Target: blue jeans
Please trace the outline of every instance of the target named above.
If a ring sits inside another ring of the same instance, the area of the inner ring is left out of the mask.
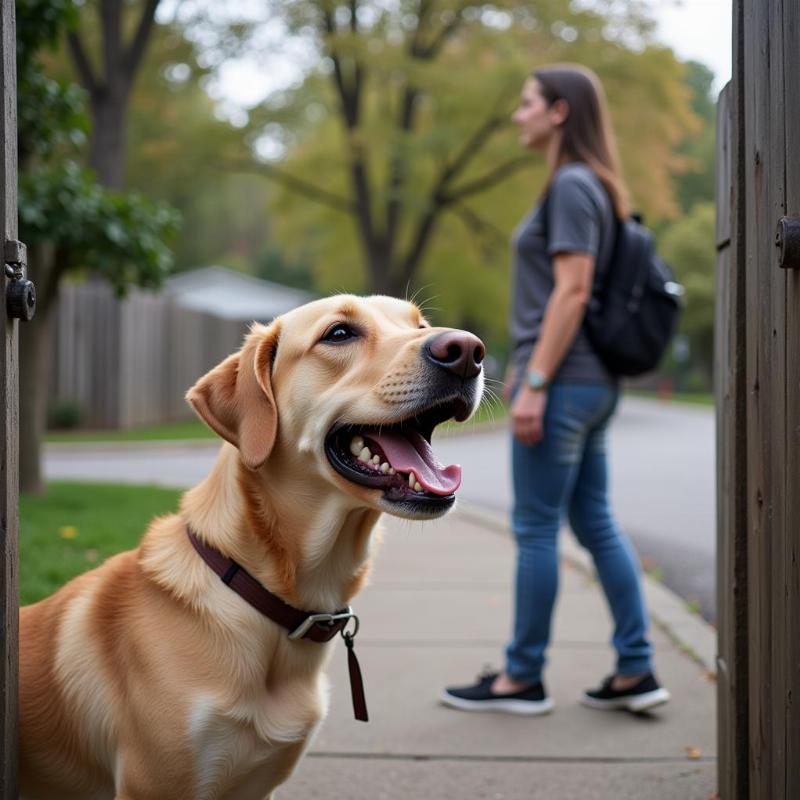
[[[543,424],[544,436],[535,446],[522,445],[514,438],[512,447],[514,499],[512,524],[518,547],[513,637],[506,650],[506,672],[516,680],[533,683],[540,681],[550,634],[552,612],[557,594],[559,573],[557,543],[558,532],[565,513],[580,544],[590,551],[615,623],[612,642],[617,654],[617,673],[630,675],[650,671],[652,649],[647,637],[648,622],[641,589],[639,560],[612,516],[608,500],[608,471],[605,440],[607,426],[617,404],[618,388],[602,383],[565,383],[551,385]]]

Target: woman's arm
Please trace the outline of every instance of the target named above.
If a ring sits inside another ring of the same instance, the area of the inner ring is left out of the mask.
[[[583,320],[586,306],[591,295],[594,267],[594,256],[584,253],[558,253],[553,257],[554,279],[554,288],[546,306],[539,338],[527,366],[526,371],[535,370],[543,375],[547,381],[551,380],[573,342]],[[547,399],[546,389],[532,389],[524,380],[511,411],[513,433],[521,443],[531,445],[540,440],[543,433],[542,425]]]

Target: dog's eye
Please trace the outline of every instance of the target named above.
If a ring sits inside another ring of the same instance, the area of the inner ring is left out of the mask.
[[[350,325],[343,323],[337,323],[327,330],[321,341],[337,343],[345,342],[358,337],[358,333]]]

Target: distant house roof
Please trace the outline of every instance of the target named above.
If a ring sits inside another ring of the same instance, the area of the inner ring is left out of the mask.
[[[315,295],[301,290],[280,285],[219,266],[211,266],[177,274],[166,281],[165,290],[179,306],[210,313],[229,319],[267,321],[313,299]]]

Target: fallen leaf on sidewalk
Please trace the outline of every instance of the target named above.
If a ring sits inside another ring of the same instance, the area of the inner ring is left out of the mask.
[[[691,760],[696,760],[702,758],[702,752],[699,748],[695,747],[687,746],[685,750],[687,757]]]

